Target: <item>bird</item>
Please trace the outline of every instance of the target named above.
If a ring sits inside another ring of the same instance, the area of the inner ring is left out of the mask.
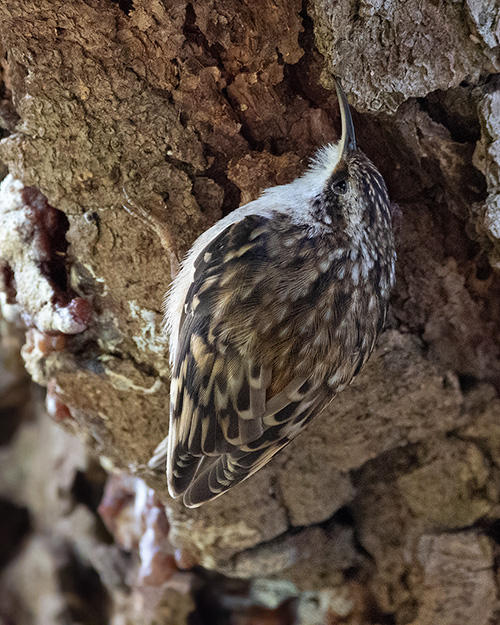
[[[387,187],[377,168],[357,146],[352,118],[345,93],[336,81],[342,128],[341,139],[319,149],[306,172],[290,183],[266,189],[259,198],[231,212],[198,237],[186,255],[165,299],[165,330],[169,336],[171,376],[169,432],[153,454],[150,467],[166,462],[168,492],[190,509],[217,498],[259,470],[303,430],[358,375],[373,350],[386,319],[391,289],[394,285],[396,255]]]

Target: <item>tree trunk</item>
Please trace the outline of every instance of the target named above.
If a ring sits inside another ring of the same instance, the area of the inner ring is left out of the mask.
[[[500,622],[497,581],[500,471],[500,91],[500,5],[497,0],[311,1],[279,0],[273,2],[142,0],[0,0],[4,62],[1,106],[3,181],[0,194],[0,291],[4,367],[0,384],[0,467],[0,502],[7,506],[3,525],[17,528],[12,541],[19,549],[1,556],[4,616],[19,623],[144,623],[242,623],[488,625]],[[164,473],[149,471],[146,463],[168,429],[169,364],[166,339],[162,327],[162,301],[178,261],[204,229],[269,186],[289,182],[303,172],[315,149],[338,138],[340,125],[332,77],[339,76],[350,100],[359,144],[382,172],[393,200],[398,257],[397,278],[388,326],[364,372],[307,430],[255,476],[214,502],[190,511],[168,497]],[[54,420],[86,442],[92,458],[87,458],[81,443],[43,417],[37,390],[29,404],[39,417],[22,422],[18,406],[26,404],[26,383],[16,363],[16,347],[25,341],[22,354],[31,379],[47,388],[47,407]],[[100,511],[118,544],[109,543],[96,512],[103,475],[95,457],[112,473]],[[41,597],[52,592],[55,603],[42,609]]]

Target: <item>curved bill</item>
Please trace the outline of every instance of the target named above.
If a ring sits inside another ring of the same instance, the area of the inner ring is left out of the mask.
[[[340,145],[340,152],[341,158],[346,154],[356,149],[356,144],[354,128],[349,106],[347,99],[340,85],[340,83],[336,78],[335,82],[336,90],[341,114],[342,134]]]

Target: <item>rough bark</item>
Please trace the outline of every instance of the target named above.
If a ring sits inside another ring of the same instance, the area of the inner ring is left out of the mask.
[[[84,611],[67,618],[60,569],[75,570],[75,559],[102,577],[102,601],[94,611],[106,623],[107,593],[112,597],[113,622],[141,622],[131,606],[149,606],[148,618],[182,624],[195,606],[190,595],[181,592],[196,582],[198,620],[213,610],[225,610],[235,584],[240,598],[232,623],[278,622],[325,623],[408,623],[414,625],[486,625],[499,622],[497,577],[500,465],[500,333],[500,81],[500,4],[495,0],[431,1],[327,0],[261,2],[125,0],[0,0],[3,64],[0,156],[6,176],[0,191],[0,289],[4,359],[13,365],[18,342],[31,379],[47,388],[47,411],[67,430],[77,434],[104,466],[128,473],[110,480],[100,511],[119,546],[104,543],[93,498],[78,499],[76,484],[102,483],[102,476],[79,442],[40,417],[30,425],[17,426],[21,373],[3,373],[0,382],[1,431],[18,430],[2,439],[0,463],[42,476],[51,493],[36,488],[36,478],[1,477],[1,494],[14,520],[29,511],[37,529],[26,527],[27,542],[2,575],[11,611],[24,623],[38,622],[31,612],[38,600],[24,580],[35,562],[48,561],[39,585],[58,598],[52,622],[94,622]],[[315,148],[338,137],[337,103],[331,86],[338,75],[352,103],[359,144],[382,171],[395,204],[398,270],[388,327],[364,372],[305,433],[255,476],[212,504],[190,511],[168,498],[164,475],[147,471],[147,460],[167,431],[169,367],[160,309],[176,263],[201,231],[270,185],[288,182],[302,172]],[[177,571],[197,564],[234,580]],[[141,522],[131,523],[134,497]]]

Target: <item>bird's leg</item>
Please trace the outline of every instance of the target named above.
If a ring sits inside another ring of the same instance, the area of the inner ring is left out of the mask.
[[[138,218],[145,223],[156,233],[164,250],[168,253],[170,258],[171,276],[173,280],[179,271],[180,261],[180,255],[176,245],[175,240],[171,233],[168,223],[157,214],[159,206],[152,209],[146,209],[143,203],[138,203],[131,199],[125,188],[122,188],[126,200],[122,207],[131,215]],[[158,202],[164,213],[166,213],[166,205],[162,202]]]

